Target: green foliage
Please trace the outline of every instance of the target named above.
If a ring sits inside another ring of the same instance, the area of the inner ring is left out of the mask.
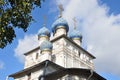
[[[15,32],[15,28],[19,28],[24,30],[24,32],[26,32],[29,25],[32,20],[33,22],[33,19],[31,15],[32,9],[33,11],[35,7],[41,7],[41,1],[45,1],[43,0],[0,0],[0,48],[3,48],[8,44],[12,43],[13,40],[16,36]]]

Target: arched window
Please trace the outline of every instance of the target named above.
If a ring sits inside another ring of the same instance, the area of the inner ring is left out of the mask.
[[[79,50],[78,52],[79,58],[81,54],[81,53]]]
[[[36,53],[36,59],[38,59],[39,53]]]
[[[26,76],[28,76],[28,80],[31,80],[31,73],[30,73]]]
[[[52,60],[50,61],[55,62],[56,60],[56,56],[54,55],[52,55]]]

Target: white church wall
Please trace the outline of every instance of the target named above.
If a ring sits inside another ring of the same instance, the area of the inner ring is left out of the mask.
[[[54,55],[55,59],[54,60],[55,63],[66,68],[72,68],[70,67],[79,68],[85,68],[90,69],[92,68],[93,70],[93,62],[91,57],[86,53],[79,48],[74,44],[70,42],[70,41],[63,37],[64,38],[61,38],[53,42],[53,46],[52,55]],[[43,61],[45,60],[43,59],[47,57],[43,56],[43,53],[42,55],[39,49],[37,50],[36,50],[30,53],[25,56],[25,64],[24,68],[27,68]],[[36,71],[31,73],[31,79],[34,80],[38,80],[38,78],[43,72],[42,68],[41,70]],[[24,80],[28,79],[28,78],[27,74],[26,76],[16,79],[14,80]],[[55,71],[50,67],[47,69],[47,73],[52,72],[50,71]],[[48,58],[48,55],[47,56]]]
[[[43,68],[39,70],[37,70],[31,73],[31,80],[38,80],[39,76],[43,74]]]
[[[71,67],[77,67],[77,68],[80,68],[80,67],[85,67],[89,69],[90,68],[90,69],[93,69],[94,68],[93,63],[91,63],[92,62],[92,57],[90,56],[89,55],[81,50],[72,43],[70,42],[68,40],[64,38],[64,41],[63,42],[64,42],[64,49],[65,51],[64,52],[65,52],[65,54],[67,54],[67,56],[69,55],[69,56],[71,56],[71,57],[65,57],[68,58],[67,60],[69,61],[72,60],[71,63],[72,66]],[[70,62],[68,62],[65,64],[70,65]],[[84,64],[84,65],[79,65],[79,64]],[[69,58],[71,58],[69,59]],[[70,66],[69,66],[70,67]],[[87,67],[86,66],[87,66]]]
[[[27,55],[25,55],[25,63],[24,68],[27,68],[36,64],[39,62],[39,57],[41,54],[39,49],[37,50],[36,50],[32,52]]]

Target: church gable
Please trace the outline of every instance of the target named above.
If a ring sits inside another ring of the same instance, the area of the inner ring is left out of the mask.
[[[54,72],[58,70],[62,69],[64,68],[48,60],[47,60],[45,61],[44,61],[31,67],[25,69],[16,73],[9,75],[9,77],[13,77],[17,80],[17,79],[20,80],[25,80],[26,78],[26,80],[31,77],[31,79],[38,78],[39,78],[39,76],[48,74]],[[47,64],[46,65],[46,63],[47,63]]]

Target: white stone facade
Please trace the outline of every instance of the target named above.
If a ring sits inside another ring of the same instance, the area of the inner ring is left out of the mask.
[[[46,60],[49,60],[65,68],[81,68],[92,69],[92,70],[94,69],[93,58],[93,57],[86,52],[80,48],[81,47],[74,42],[74,41],[68,39],[70,38],[65,37],[65,35],[59,38],[58,36],[58,39],[55,39],[55,38],[52,40],[51,41],[53,45],[53,48],[51,52],[47,51],[49,52],[44,51],[46,52],[42,52],[39,47],[34,50],[29,52],[26,54],[25,55],[25,62],[24,69],[26,69],[33,66],[38,64]],[[32,72],[31,71],[30,80],[38,80],[38,77],[43,74],[43,69],[41,68],[40,70],[36,70]],[[29,77],[27,73],[26,75],[14,78],[16,79],[14,80],[29,80]],[[64,80],[63,78],[62,80]]]
[[[73,43],[72,43],[68,40],[63,37],[53,42],[53,48],[52,53],[50,53],[42,54],[40,50],[39,49],[39,48],[36,50],[30,53],[25,56],[25,68],[27,68],[43,61],[49,59],[47,60],[51,60],[57,64],[66,68],[73,68],[71,67],[78,68],[83,68],[94,69],[93,60],[93,58],[85,52],[83,50],[79,50],[81,49]],[[51,57],[53,58],[52,60]],[[51,56],[55,56],[53,57]]]
[[[58,39],[57,41],[53,42],[53,50],[52,54],[55,55],[56,60],[55,63],[62,66],[66,68],[73,68],[71,67],[78,68],[83,68],[94,69],[93,60],[93,58],[83,51],[79,49],[76,45],[72,43],[68,40],[64,38],[60,38],[62,39]]]

